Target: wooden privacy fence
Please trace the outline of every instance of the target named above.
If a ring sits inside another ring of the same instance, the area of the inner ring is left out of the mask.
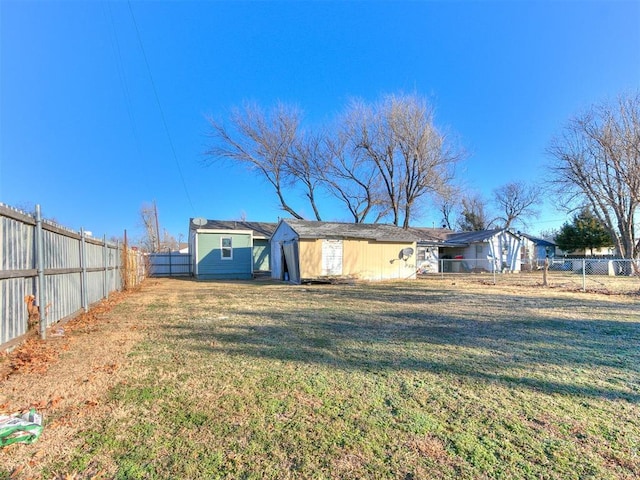
[[[35,217],[0,203],[0,351],[27,333],[29,316],[27,296],[35,296],[35,304],[44,307],[39,309],[39,334],[45,339],[47,327],[87,311],[91,305],[109,296],[111,292],[133,287],[140,283],[145,277],[144,264],[140,254],[121,244],[92,238],[83,231],[76,232],[42,219],[40,215],[40,207],[36,206]]]

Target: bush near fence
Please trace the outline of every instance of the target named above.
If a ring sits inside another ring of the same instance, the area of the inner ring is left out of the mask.
[[[77,232],[40,218],[38,205],[34,216],[0,203],[0,313],[0,350],[4,350],[22,339],[28,332],[28,314],[25,296],[34,295],[36,304],[41,305],[39,332],[44,339],[48,327],[87,311],[91,305],[107,297],[112,292],[134,287],[142,281],[145,275],[141,255],[124,245],[93,238],[83,231]]]

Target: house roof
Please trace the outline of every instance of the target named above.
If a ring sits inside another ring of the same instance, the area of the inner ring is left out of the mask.
[[[535,237],[531,235],[523,233],[520,233],[521,236],[526,238],[528,239],[536,245],[538,246],[545,247],[552,247],[557,245],[554,242],[547,240]]]
[[[494,229],[490,230],[473,231],[463,232],[455,232],[449,231],[441,233],[445,236],[444,241],[441,241],[437,244],[443,247],[463,247],[477,243],[485,242],[500,233],[505,231],[509,234],[516,236],[517,235],[508,230],[500,229]],[[434,245],[433,240],[423,239],[418,242],[422,245]]]
[[[450,235],[454,233],[452,230],[445,228],[412,227],[411,227],[408,229],[418,235],[420,243],[431,243],[436,244],[444,242],[448,237]]]
[[[453,233],[447,237],[447,243],[465,244],[469,244],[487,241],[488,240],[497,234],[503,231],[502,229],[494,229],[490,230],[486,230]]]
[[[270,238],[277,226],[277,223],[261,222],[238,221],[206,220],[206,223],[200,225],[193,223],[193,217],[190,221],[190,230],[199,230],[203,229],[208,230],[252,230],[254,235]]]
[[[384,224],[349,223],[312,221],[293,219],[287,219],[282,221],[287,223],[297,234],[300,238],[307,239],[327,238],[360,239],[382,241],[417,242],[420,238],[415,232],[403,229],[394,225]]]

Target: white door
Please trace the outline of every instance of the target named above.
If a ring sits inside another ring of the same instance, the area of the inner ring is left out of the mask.
[[[342,275],[343,244],[342,240],[330,239],[324,239],[322,246],[322,276]]]

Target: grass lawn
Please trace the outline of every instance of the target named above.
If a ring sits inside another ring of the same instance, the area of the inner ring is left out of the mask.
[[[638,297],[565,292],[537,287],[468,284],[458,281],[432,279],[418,281],[345,285],[294,286],[268,282],[195,282],[183,280],[149,280],[141,292],[127,298],[110,313],[117,318],[135,315],[143,335],[127,352],[116,381],[99,394],[100,409],[59,454],[39,461],[31,469],[43,478],[272,478],[276,479],[371,478],[415,479],[444,478],[619,479],[640,477],[640,316]],[[48,417],[51,423],[64,414],[53,410]],[[0,478],[9,478],[11,471],[0,467]]]

